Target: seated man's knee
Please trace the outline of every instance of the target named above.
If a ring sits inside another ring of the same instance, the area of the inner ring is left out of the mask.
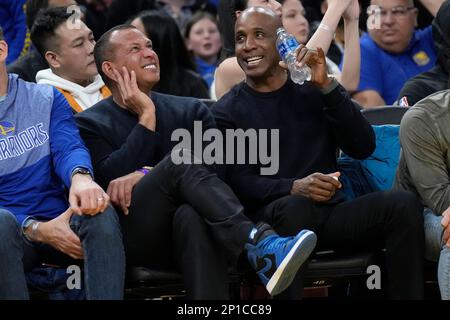
[[[4,247],[8,249],[15,241],[19,241],[21,232],[19,224],[17,220],[13,214],[8,211],[0,209],[0,248]]]
[[[283,235],[295,235],[299,230],[307,228],[314,228],[314,219],[313,215],[314,203],[311,199],[300,196],[287,196],[278,202],[274,209],[274,221],[267,221],[272,224],[276,231]]]
[[[179,207],[174,214],[173,219],[173,226],[174,234],[180,239],[189,239],[189,241],[198,241],[202,242],[207,241],[213,241],[212,233],[204,218],[191,206],[187,204],[184,204]],[[191,236],[195,234],[195,237]]]
[[[121,239],[122,237],[120,225],[117,213],[116,212],[113,207],[109,206],[105,211],[94,216],[81,216],[81,224],[82,228],[84,227],[86,232],[89,233],[89,237],[103,238],[114,239]]]
[[[392,191],[384,192],[384,200],[388,202],[387,205],[393,208],[392,212],[395,216],[395,218],[400,219],[402,223],[410,225],[419,226],[423,229],[423,206],[421,203],[419,198],[413,193],[408,191],[394,190]]]
[[[205,223],[204,220],[194,208],[188,204],[183,204],[175,211],[173,219],[173,225],[185,229],[185,228],[189,229],[191,225],[193,225]]]

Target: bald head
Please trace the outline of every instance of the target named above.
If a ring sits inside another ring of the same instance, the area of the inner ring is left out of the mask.
[[[258,15],[264,17],[260,21],[265,26],[270,28],[276,31],[280,27],[282,27],[282,22],[278,14],[274,12],[274,11],[264,7],[250,7],[242,12],[239,16],[236,22],[235,30],[242,24],[247,22],[252,19],[253,16]]]
[[[262,84],[277,87],[286,80],[286,73],[279,65],[280,57],[276,48],[277,31],[282,25],[280,18],[276,13],[269,9],[258,7],[252,7],[247,9],[241,14],[237,20],[235,29],[236,51],[236,56],[238,63],[246,75],[247,84],[255,88]]]

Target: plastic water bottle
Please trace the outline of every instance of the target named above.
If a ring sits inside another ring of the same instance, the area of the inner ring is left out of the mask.
[[[299,46],[299,44],[294,36],[287,33],[284,28],[277,28],[277,39],[276,43],[278,51],[283,61],[287,64],[290,74],[290,76],[293,82],[302,85],[306,81],[311,80],[311,69],[307,66],[299,67],[296,63],[296,50]]]

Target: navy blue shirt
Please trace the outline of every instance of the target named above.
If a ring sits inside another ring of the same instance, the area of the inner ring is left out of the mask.
[[[407,80],[419,74],[428,70],[435,65],[436,59],[436,54],[433,41],[431,26],[423,30],[416,30],[410,44],[404,53],[396,55],[385,51],[376,44],[367,33],[361,39],[361,68],[360,83],[357,91],[372,90],[377,91],[387,104],[393,104],[396,100],[403,86]]]

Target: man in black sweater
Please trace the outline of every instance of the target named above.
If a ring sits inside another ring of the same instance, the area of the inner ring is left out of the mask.
[[[123,25],[114,28],[103,35],[97,43],[94,52],[99,71],[112,92],[112,97],[102,101],[88,110],[77,115],[77,122],[82,136],[91,152],[96,180],[105,188],[113,203],[125,213],[121,218],[126,256],[128,265],[142,265],[156,269],[173,269],[175,264],[182,271],[189,299],[222,299],[228,297],[227,278],[227,264],[220,246],[226,248],[235,262],[245,247],[250,264],[254,267],[270,294],[276,295],[290,285],[298,269],[306,260],[314,248],[316,239],[313,232],[305,230],[298,233],[295,237],[281,238],[265,223],[254,225],[243,213],[243,208],[229,187],[217,177],[213,170],[202,165],[175,164],[168,155],[176,145],[172,138],[174,130],[182,128],[194,134],[194,121],[202,121],[205,128],[215,127],[215,123],[210,111],[197,99],[172,96],[150,92],[159,79],[159,65],[157,56],[146,36],[133,26]],[[183,156],[191,157],[190,151],[182,149]]]
[[[272,176],[263,176],[259,174],[262,165],[231,165],[227,173],[228,182],[241,200],[253,221],[264,221],[270,223],[276,231],[285,236],[295,234],[303,228],[314,230],[318,236],[318,245],[322,249],[349,251],[387,248],[386,257],[388,277],[388,293],[391,298],[404,298],[419,299],[423,297],[422,269],[424,235],[421,204],[413,194],[405,192],[383,192],[370,194],[350,202],[344,202],[337,168],[336,151],[338,147],[347,154],[358,159],[365,158],[373,152],[375,145],[373,130],[358,110],[345,91],[334,79],[328,77],[323,51],[319,48],[316,52],[303,47],[298,53],[298,62],[309,65],[312,70],[312,80],[301,86],[294,84],[279,63],[280,57],[276,50],[276,32],[281,23],[276,14],[263,8],[249,8],[239,17],[236,26],[236,54],[239,64],[246,74],[245,82],[238,84],[212,108],[219,129],[279,129],[279,172]],[[300,288],[292,286],[289,293],[293,298],[300,295]]]

